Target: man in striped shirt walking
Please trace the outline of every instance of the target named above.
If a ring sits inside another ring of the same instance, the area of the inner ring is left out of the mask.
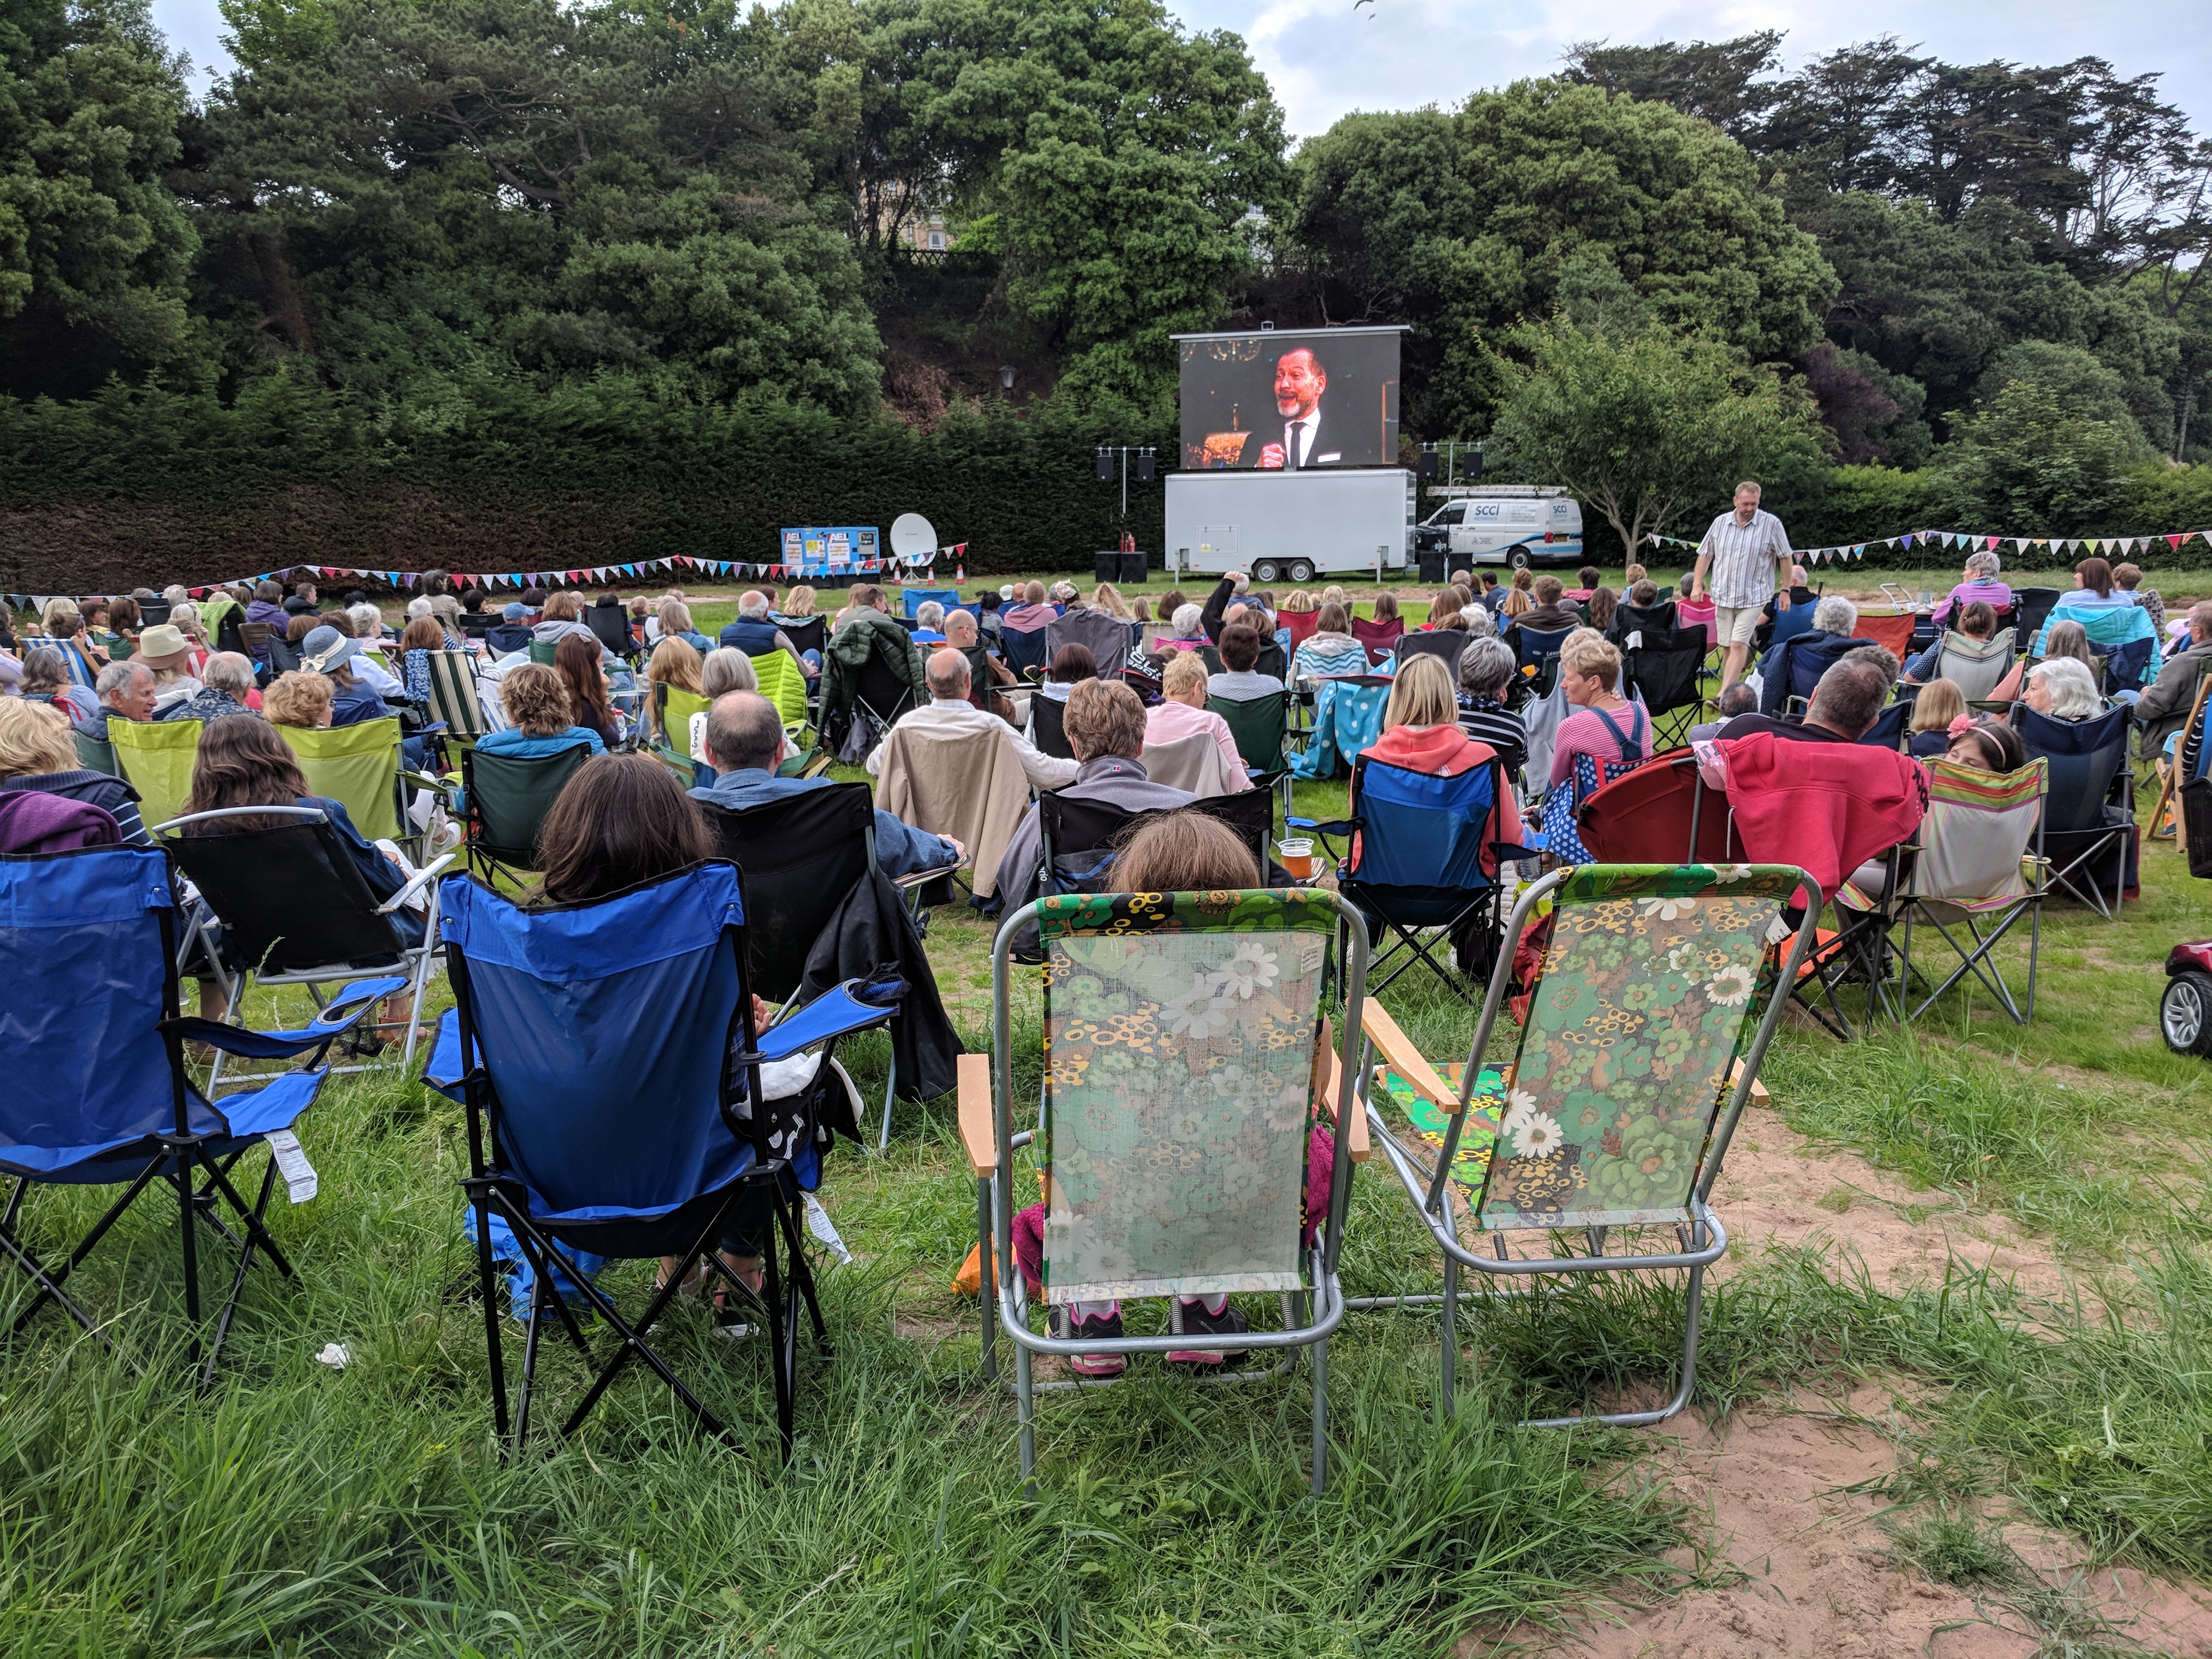
[[[1760,509],[1761,487],[1757,481],[1745,481],[1735,487],[1733,510],[1716,517],[1699,546],[1693,579],[1696,599],[1710,596],[1716,607],[1716,639],[1727,651],[1720,690],[1724,690],[1742,678],[1762,610],[1771,599],[1778,612],[1790,609],[1789,577],[1794,556],[1780,520]]]

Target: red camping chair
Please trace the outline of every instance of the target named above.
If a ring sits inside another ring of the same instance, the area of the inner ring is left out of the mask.
[[[1277,613],[1279,622],[1288,632],[1290,638],[1290,654],[1294,657],[1297,647],[1316,630],[1319,611],[1294,612],[1285,611]]]
[[[1349,623],[1352,636],[1366,648],[1370,666],[1379,664],[1395,649],[1396,641],[1404,631],[1403,619],[1395,618],[1384,623],[1354,617]]]
[[[1577,814],[1581,840],[1598,863],[1637,865],[1732,864],[1747,861],[1740,841],[1734,836],[1725,794],[1702,787],[1689,750],[1656,756],[1653,760],[1602,785],[1584,799]]]
[[[1861,615],[1852,637],[1869,641],[1885,647],[1902,663],[1908,657],[1915,630],[1916,617],[1909,614],[1881,617]]]

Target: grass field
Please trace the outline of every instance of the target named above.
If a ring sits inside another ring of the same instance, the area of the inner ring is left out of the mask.
[[[1698,1506],[1649,1477],[1647,1437],[1517,1431],[1518,1416],[1665,1381],[1680,1291],[1666,1284],[1574,1291],[1470,1319],[1457,1415],[1438,1423],[1435,1321],[1417,1314],[1356,1316],[1331,1348],[1332,1486],[1318,1503],[1305,1495],[1305,1381],[1208,1391],[1145,1369],[1121,1391],[1046,1400],[1040,1414],[1041,1493],[1024,1503],[1015,1473],[1012,1400],[981,1379],[972,1305],[949,1287],[975,1224],[950,1099],[898,1107],[888,1158],[838,1150],[822,1194],[856,1259],[820,1269],[836,1357],[802,1359],[798,1458],[778,1469],[765,1356],[678,1310],[667,1351],[752,1442],[737,1453],[691,1434],[659,1384],[631,1374],[576,1439],[503,1460],[490,1439],[480,1315],[451,1290],[471,1266],[459,1235],[461,1115],[407,1078],[337,1080],[301,1127],[322,1194],[271,1222],[301,1277],[258,1275],[211,1393],[184,1388],[173,1229],[151,1206],[92,1257],[82,1277],[137,1373],[50,1315],[0,1351],[0,1655],[1425,1655],[1582,1610],[1598,1592],[1666,1594],[1707,1581],[1688,1539]],[[2142,897],[2116,924],[2058,905],[2045,919],[2037,1021],[2014,1028],[1981,995],[1954,994],[1915,1030],[1844,1047],[1814,1030],[1785,1029],[1768,1071],[1778,1109],[1795,1130],[1906,1181],[1936,1209],[2008,1219],[2066,1266],[2078,1291],[2054,1304],[1966,1267],[1919,1287],[1875,1283],[1847,1250],[1790,1252],[1740,1262],[1709,1300],[1699,1401],[1719,1411],[1806,1382],[1889,1378],[1914,1400],[1913,1461],[1897,1485],[1899,1548],[1929,1579],[1965,1583],[2013,1571],[1972,1516],[1998,1500],[2105,1558],[2212,1580],[2212,1195],[2203,1160],[2203,1062],[2170,1055],[2154,1030],[2160,963],[2172,942],[2207,933],[2205,903],[2168,842],[2145,848]],[[1438,1264],[1377,1164],[1356,1182],[1345,1267],[1352,1294],[1431,1288]],[[980,1048],[988,1032],[989,925],[955,905],[936,912],[930,949],[957,1025]],[[1386,1000],[1431,1054],[1464,1049],[1473,1022],[1458,1002],[1408,978]],[[29,1200],[27,1233],[50,1247],[98,1212],[97,1194],[62,1192]],[[879,1099],[886,1049],[879,1039],[851,1050],[862,1095]],[[1298,809],[1317,817],[1342,808],[1342,785],[1301,785]],[[610,1269],[619,1296],[642,1295],[649,1263]],[[2046,1651],[2119,1651],[2078,1643],[2054,1613]],[[546,1369],[556,1396],[581,1375],[556,1349]],[[350,1355],[342,1372],[314,1358],[332,1341]]]

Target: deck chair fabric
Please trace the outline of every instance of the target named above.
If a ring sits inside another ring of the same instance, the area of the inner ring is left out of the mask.
[[[1313,723],[1305,747],[1290,766],[1292,775],[1302,780],[1327,780],[1350,768],[1355,757],[1379,738],[1393,679],[1380,676],[1330,678],[1320,682],[1315,696]]]
[[[646,1341],[685,1275],[672,1275],[635,1321],[627,1318],[578,1257],[701,1260],[742,1297],[714,1246],[733,1207],[748,1189],[765,1195],[772,1213],[763,1239],[770,1354],[784,1456],[792,1449],[797,1328],[802,1302],[819,1339],[824,1335],[787,1185],[812,1186],[819,1152],[811,1134],[785,1152],[772,1146],[759,1066],[883,1017],[845,990],[764,1035],[752,1031],[738,872],[717,860],[583,905],[528,909],[463,876],[443,884],[441,932],[456,1000],[426,1079],[469,1109],[472,1172],[464,1183],[473,1216],[497,1432],[510,1435],[492,1218],[502,1220],[532,1273],[512,1437],[517,1450],[527,1438],[539,1325],[553,1316],[598,1372],[560,1432],[573,1433],[632,1356],[652,1366],[707,1431],[735,1443],[730,1431]],[[551,1286],[570,1285],[618,1338],[602,1364]]]
[[[517,872],[536,869],[538,835],[562,789],[591,756],[588,745],[580,741],[547,756],[520,756],[475,749],[464,753],[462,763],[470,857],[491,869]]]
[[[2011,629],[2000,629],[1990,640],[1977,641],[1953,630],[1943,635],[1936,659],[1927,678],[1948,678],[1958,686],[1967,702],[1987,700],[2010,671],[2014,660],[2014,636]]]
[[[1916,927],[1923,942],[1930,927],[1958,959],[1958,965],[1909,1011],[1915,1019],[1972,971],[2018,1024],[2032,1019],[2044,883],[2041,861],[2033,850],[2048,787],[2049,762],[2040,757],[2003,775],[1939,760],[1930,763],[1930,803],[1916,838],[1917,850],[1904,868],[1891,931],[1900,939],[1899,980],[1904,1000],[1910,1002]],[[2024,914],[2031,918],[2025,998],[2016,1000],[1992,953]]]
[[[1284,1328],[1205,1337],[1206,1346],[1237,1352],[1306,1347],[1314,1354],[1312,1489],[1326,1485],[1326,1343],[1345,1311],[1337,1265],[1353,1165],[1365,1152],[1347,1080],[1364,1006],[1364,952],[1353,930],[1341,1051],[1334,1057],[1323,1038],[1322,996],[1343,910],[1328,892],[1293,888],[1235,893],[1047,896],[1009,920],[994,945],[994,1054],[963,1058],[960,1109],[963,1142],[980,1184],[987,1353],[995,1355],[993,1311],[1014,1343],[1022,1474],[1035,1470],[1033,1355],[1106,1351],[1133,1355],[1171,1352],[1189,1340],[1176,1335],[1071,1340],[1032,1332],[1027,1287],[1014,1260],[1013,1215],[1022,1204],[1012,1165],[1016,1097],[1009,1021],[1009,944],[1018,922],[1035,920],[1045,950],[1045,1094],[1031,1152],[1047,1182],[1041,1255],[1043,1299],[1052,1306],[1103,1297],[1273,1293],[1285,1297]],[[1340,1121],[1348,1127],[1332,1163],[1325,1213],[1305,1212],[1310,1142]]]
[[[996,894],[996,871],[1030,805],[1029,786],[1009,728],[988,726],[956,733],[908,723],[894,726],[886,738],[878,783],[878,805],[905,823],[957,842],[970,857],[975,898],[987,900]]]
[[[1687,1271],[1683,1353],[1674,1396],[1659,1408],[1539,1420],[1527,1426],[1649,1425],[1682,1411],[1692,1393],[1704,1272],[1727,1249],[1727,1234],[1708,1200],[1781,1012],[1775,947],[1795,936],[1779,974],[1792,975],[1812,940],[1817,907],[1793,931],[1782,915],[1810,879],[1795,866],[1588,866],[1552,872],[1522,893],[1510,924],[1516,932],[1545,898],[1554,915],[1511,1067],[1498,1073],[1481,1069],[1514,968],[1508,957],[1494,969],[1470,1055],[1449,1086],[1387,1018],[1370,1014],[1362,1028],[1395,1079],[1362,1077],[1372,1133],[1445,1257],[1442,1389],[1449,1410],[1456,1352],[1455,1312],[1462,1270],[1496,1278]],[[1426,1103],[1410,1134],[1383,1112],[1394,1092]],[[1632,1236],[1614,1255],[1607,1230],[1658,1228],[1658,1249],[1644,1252]],[[1565,1254],[1567,1231],[1586,1229],[1589,1254]]]
[[[108,722],[108,732],[122,778],[139,794],[141,819],[149,826],[175,816],[188,798],[204,723],[198,720],[140,722],[117,720]]]
[[[789,653],[780,649],[748,659],[755,672],[760,694],[774,705],[787,728],[805,725],[807,716],[807,677],[797,659]]]
[[[404,835],[398,793],[402,736],[398,719],[388,716],[341,727],[307,728],[278,726],[274,728],[293,750],[312,793],[340,801],[365,839],[398,839]]]
[[[1706,652],[1701,636],[1655,635],[1646,633],[1644,644],[1622,653],[1622,694],[1643,702],[1653,723],[1656,746],[1662,749],[1680,747],[1688,730],[1701,717],[1705,702],[1701,677]]]
[[[2136,885],[2136,848],[2132,790],[2127,783],[2126,743],[2132,711],[2124,704],[2078,723],[2053,719],[2024,705],[2017,712],[2017,724],[2027,756],[2050,763],[2042,835],[2043,852],[2051,863],[2049,885],[2109,918]]]
[[[1882,646],[1901,662],[1908,656],[1918,617],[1911,614],[1887,617],[1873,616],[1861,613],[1850,638],[1863,642],[1869,641]]]
[[[208,936],[208,956],[219,975],[228,978],[222,963],[237,964],[229,1000],[234,1019],[243,1023],[246,981],[264,987],[303,986],[322,1004],[326,986],[345,987],[372,979],[410,994],[410,1008],[398,1061],[410,1066],[435,946],[437,878],[455,855],[445,855],[382,901],[371,890],[333,823],[319,807],[255,807],[196,814],[156,825],[155,832],[222,930],[221,951]],[[211,1095],[220,1086],[223,1063],[219,1060],[208,1080]],[[236,830],[229,825],[240,820],[255,827]],[[410,902],[419,896],[424,908],[417,913]]]
[[[429,688],[429,708],[432,718],[446,725],[449,737],[462,742],[475,742],[493,728],[477,675],[474,654],[460,649],[425,652]]]
[[[0,1249],[39,1289],[14,1322],[19,1333],[51,1304],[112,1349],[107,1322],[94,1318],[68,1291],[70,1275],[143,1192],[167,1180],[179,1197],[184,1293],[195,1365],[200,1364],[200,1225],[237,1245],[236,1267],[199,1379],[211,1379],[252,1264],[264,1255],[289,1278],[292,1268],[263,1224],[277,1169],[273,1147],[255,1202],[248,1203],[231,1176],[257,1141],[290,1133],[323,1086],[322,1054],[398,980],[370,983],[301,1030],[258,1032],[178,1017],[178,920],[167,857],[159,849],[111,846],[46,855],[0,857],[0,952],[39,971],[17,976],[0,1030],[0,1172],[15,1184],[0,1220]],[[123,1194],[66,1257],[44,1254],[21,1223],[23,1200],[33,1186],[123,1186]],[[186,1073],[180,1044],[190,1038],[233,1053],[295,1062],[263,1088],[211,1103]],[[313,1171],[302,1158],[300,1183],[287,1186],[298,1202],[313,1196]],[[217,1202],[226,1205],[246,1236],[240,1241],[221,1223]]]
[[[1159,744],[1146,744],[1139,756],[1150,781],[1188,792],[1194,796],[1220,795],[1251,787],[1251,781],[1224,756],[1213,736],[1201,731]]]

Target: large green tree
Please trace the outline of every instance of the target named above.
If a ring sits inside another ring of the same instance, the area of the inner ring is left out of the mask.
[[[1777,507],[1823,463],[1809,402],[1802,391],[1717,340],[1653,325],[1628,336],[1562,316],[1515,331],[1512,356],[1499,358],[1510,387],[1498,412],[1492,446],[1504,474],[1564,486],[1612,526],[1629,557],[1650,533],[1724,504],[1732,482],[1747,475],[1765,480]]]
[[[1701,331],[1759,359],[1790,356],[1813,343],[1836,281],[1810,238],[1787,223],[1779,198],[1762,189],[1753,158],[1715,126],[1667,106],[1561,81],[1537,81],[1474,96],[1454,117],[1429,112],[1348,117],[1299,153],[1299,196],[1287,235],[1330,320],[1404,321],[1412,325],[1407,426],[1425,436],[1479,434],[1501,391],[1491,349],[1523,318],[1547,313],[1571,261],[1595,258],[1613,267],[1668,327]]]
[[[161,174],[179,155],[178,130],[185,100],[179,72],[149,21],[143,0],[0,0],[0,392],[81,396],[115,373],[135,377],[153,368],[187,368],[195,342],[186,305],[187,281],[199,240]]]

